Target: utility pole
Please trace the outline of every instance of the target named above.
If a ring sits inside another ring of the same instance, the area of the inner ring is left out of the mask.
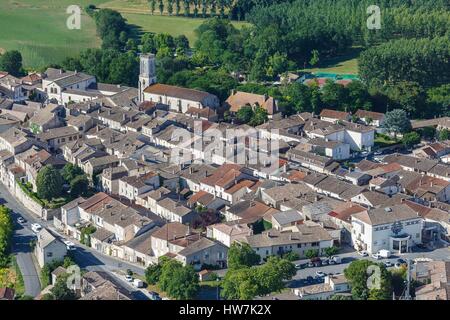
[[[405,300],[411,300],[410,293],[410,288],[411,276],[411,272],[410,259],[406,259],[407,263],[407,276],[406,285]]]

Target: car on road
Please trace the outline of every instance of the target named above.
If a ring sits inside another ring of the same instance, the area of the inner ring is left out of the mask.
[[[375,253],[371,255],[372,258],[377,260],[381,259],[381,256],[377,253]]]
[[[342,262],[342,258],[338,256],[332,256],[330,262],[332,261],[336,264],[340,264]],[[331,264],[333,264],[332,262]]]
[[[396,269],[397,268],[401,268],[403,266],[407,266],[407,264],[406,260],[405,260],[401,258],[398,258],[395,264]]]
[[[42,226],[41,225],[37,223],[33,223],[31,226],[31,230],[36,233],[37,233],[42,230]]]
[[[18,223],[21,224],[25,224],[26,222],[26,221],[23,217],[19,217],[17,220]]]
[[[76,247],[74,243],[70,241],[66,240],[62,241],[64,242],[68,251],[71,251],[76,250]]]
[[[157,292],[151,291],[149,291],[150,299],[153,300],[162,300],[160,296]]]
[[[360,256],[367,257],[368,256],[368,252],[363,250],[364,251],[358,251],[358,253]]]
[[[127,282],[133,282],[133,277],[129,275],[126,275],[125,278]]]
[[[326,276],[327,274],[321,271],[316,271],[316,276],[321,278]]]
[[[389,261],[385,261],[384,264],[386,268],[392,267],[393,265],[393,263]]]

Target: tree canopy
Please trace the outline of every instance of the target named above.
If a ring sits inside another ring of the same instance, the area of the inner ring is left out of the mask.
[[[63,179],[59,171],[60,170],[55,169],[52,165],[47,165],[40,170],[39,171],[36,179],[37,193],[39,198],[50,200],[57,197],[61,195],[63,183]]]

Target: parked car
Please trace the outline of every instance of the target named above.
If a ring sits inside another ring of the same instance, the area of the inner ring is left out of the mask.
[[[149,291],[150,299],[153,300],[162,300],[158,293],[157,293],[153,291]]]
[[[310,266],[310,268],[315,266],[313,262],[309,262],[307,265],[309,268]]]
[[[389,261],[385,261],[384,264],[386,268],[392,267],[393,265],[393,263]]]
[[[302,269],[302,265],[300,264],[295,264],[295,268],[298,269]]]
[[[76,247],[74,243],[70,241],[66,241],[68,240],[64,241],[64,242],[66,245],[67,250],[70,251],[76,250]]]
[[[21,224],[25,224],[26,222],[26,221],[23,217],[19,217],[17,220],[18,223]]]
[[[342,258],[338,256],[332,256],[331,259],[333,261],[337,264],[340,264],[342,262]]]
[[[133,277],[129,275],[126,275],[125,277],[126,281],[131,282],[133,281]]]
[[[327,274],[321,271],[316,271],[316,275],[317,277],[321,277],[321,278],[326,276]]]
[[[363,250],[364,251],[358,251],[358,254],[364,257],[367,257],[368,256],[368,252]]]
[[[306,279],[306,282],[310,283],[314,281],[314,278],[312,276],[308,276]]]
[[[40,224],[34,223],[31,226],[31,230],[36,233],[38,233],[41,229],[42,231],[42,226]]]
[[[375,253],[371,255],[372,258],[377,260],[381,259],[381,256],[377,253]]]
[[[329,265],[329,259],[322,259],[321,261],[322,265]]]

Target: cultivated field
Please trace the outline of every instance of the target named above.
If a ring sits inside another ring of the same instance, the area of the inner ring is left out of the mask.
[[[101,8],[110,8],[121,12],[128,22],[144,32],[168,33],[175,36],[185,34],[188,38],[192,47],[195,42],[194,30],[205,20],[164,15],[160,15],[158,7],[154,15],[151,15],[147,0],[116,0],[112,1],[104,0],[0,0],[0,51],[16,49],[21,52],[24,60],[24,66],[28,68],[39,69],[51,63],[59,63],[67,57],[75,55],[86,48],[99,47],[101,43],[100,39],[96,36],[95,24],[91,18],[83,12],[82,17],[81,30],[69,30],[66,26],[66,21],[69,16],[66,12],[67,6],[75,4],[83,8],[89,4],[94,4]],[[243,23],[235,23],[238,27],[244,25]]]
[[[199,18],[191,18],[183,16],[183,4],[181,1],[181,7],[180,16],[169,15],[167,11],[167,5],[166,3],[162,16],[157,3],[156,9],[152,15],[149,4],[147,0],[114,0],[102,3],[99,7],[102,8],[109,8],[121,12],[122,16],[127,19],[128,23],[137,26],[139,30],[144,32],[167,33],[176,36],[182,34],[186,35],[189,40],[191,46],[194,46],[196,38],[194,31],[205,19]],[[232,22],[237,28],[242,27],[246,23],[238,22]],[[191,13],[192,15],[194,6],[191,6]],[[199,15],[201,11],[199,8]]]
[[[91,3],[100,4],[105,0],[0,0],[0,48],[8,50],[17,49],[22,53],[25,67],[40,68],[48,64],[61,62],[65,57],[75,55],[82,50],[91,47],[96,47],[100,45],[100,39],[96,36],[95,25],[91,18],[82,13],[81,30],[69,30],[66,26],[66,21],[69,16],[66,12],[68,5],[78,4],[81,8]]]

